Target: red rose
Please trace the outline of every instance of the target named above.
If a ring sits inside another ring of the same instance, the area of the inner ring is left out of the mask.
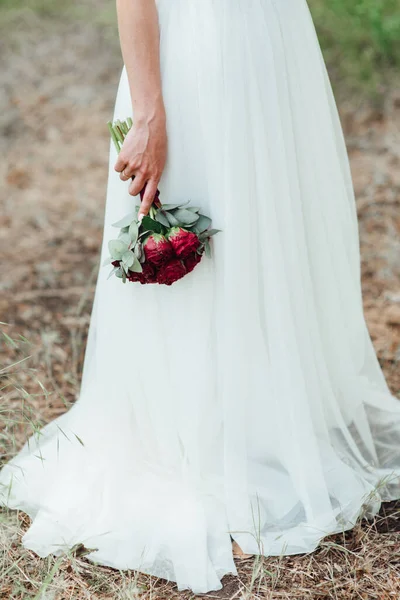
[[[143,284],[145,283],[145,278],[143,274],[144,273],[140,273],[129,271],[128,272],[127,279],[131,282],[139,282]]]
[[[160,234],[154,233],[147,238],[143,245],[144,252],[146,261],[156,266],[160,266],[166,263],[172,258],[173,254],[173,249],[170,243],[164,235]]]
[[[144,263],[142,266],[142,272],[138,273],[130,271],[128,273],[128,280],[132,282],[139,282],[142,284],[157,283],[157,272],[155,267],[150,263]]]
[[[179,279],[183,277],[186,273],[186,269],[182,261],[178,259],[172,259],[170,262],[162,266],[158,272],[157,277],[157,282],[160,284],[170,285]]]
[[[198,236],[194,233],[180,227],[173,227],[168,232],[167,236],[174,250],[176,255],[180,258],[185,258],[197,250],[200,244]]]
[[[202,255],[197,253],[196,251],[185,258],[183,262],[184,262],[186,269],[187,273],[191,272],[200,261],[202,257]]]
[[[155,266],[150,263],[145,263],[142,265],[143,269],[142,274],[143,274],[145,281],[145,283],[157,283],[157,270]]]

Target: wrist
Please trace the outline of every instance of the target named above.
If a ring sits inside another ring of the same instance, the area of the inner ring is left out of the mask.
[[[166,116],[164,104],[161,98],[156,100],[153,99],[146,102],[146,101],[138,103],[133,103],[132,108],[133,113],[134,117],[134,122],[138,125],[142,124],[143,125],[152,123],[156,123],[159,125],[163,125],[166,121]]]

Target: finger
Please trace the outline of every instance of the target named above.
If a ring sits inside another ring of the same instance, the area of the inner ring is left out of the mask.
[[[120,179],[123,181],[128,181],[132,176],[128,174],[128,166],[126,166],[122,172],[120,174]]]
[[[157,185],[158,185],[157,181],[149,180],[146,185],[144,196],[142,201],[140,207],[138,215],[139,221],[143,216],[147,215],[155,197],[157,189]]]
[[[125,181],[135,176],[139,172],[140,168],[140,164],[136,164],[136,162],[132,162],[127,164],[122,172],[122,177],[123,175]]]
[[[125,160],[121,158],[121,155],[119,155],[116,162],[114,167],[115,171],[120,172],[122,172],[126,166],[127,164]]]
[[[146,179],[144,175],[139,173],[139,174],[135,175],[135,176],[132,182],[129,187],[129,194],[133,196],[134,196],[138,195],[145,185],[146,183]]]

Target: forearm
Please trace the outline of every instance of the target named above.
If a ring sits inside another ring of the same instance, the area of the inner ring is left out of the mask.
[[[131,95],[133,112],[136,123],[143,119],[147,121],[154,119],[164,118],[164,106],[162,97],[160,69],[158,13],[156,7],[155,0],[116,0],[120,40],[122,53],[128,77]]]

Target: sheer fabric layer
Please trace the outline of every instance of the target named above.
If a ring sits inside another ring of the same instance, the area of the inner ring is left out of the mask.
[[[194,272],[170,287],[123,285],[107,279],[107,269],[100,269],[92,318],[80,398],[69,412],[43,429],[1,473],[2,503],[28,512],[34,520],[23,542],[41,556],[61,552],[79,542],[92,549],[90,560],[122,569],[136,569],[176,581],[180,589],[189,588],[198,593],[219,589],[223,575],[236,570],[232,558],[230,534],[246,552],[273,555],[311,552],[325,535],[352,527],[361,510],[374,515],[382,501],[400,497],[400,403],[389,391],[373,349],[362,311],[357,219],[349,167],[336,107],[305,0],[159,0],[162,79],[168,119],[169,157],[160,187],[163,201],[191,201],[212,216],[214,226],[224,230],[214,238],[213,259],[204,259]],[[115,154],[112,148],[102,258],[107,255],[107,243],[116,233],[110,225],[132,210],[132,198],[113,170]],[[123,70],[115,110],[115,118],[126,118],[131,112],[127,76]]]

